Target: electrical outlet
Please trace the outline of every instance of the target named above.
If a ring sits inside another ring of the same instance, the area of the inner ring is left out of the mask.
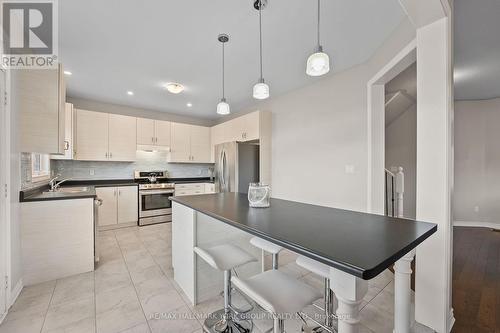
[[[89,169],[89,175],[94,176],[95,174],[95,169]]]
[[[348,174],[354,174],[355,172],[355,166],[353,165],[345,165],[345,173]]]

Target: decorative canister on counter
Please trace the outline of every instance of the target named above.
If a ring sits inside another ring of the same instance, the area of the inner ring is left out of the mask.
[[[270,200],[271,190],[269,185],[261,183],[250,183],[249,185],[248,194],[249,206],[257,208],[266,208],[270,206]]]

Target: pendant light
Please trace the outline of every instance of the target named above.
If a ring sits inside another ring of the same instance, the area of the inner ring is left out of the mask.
[[[325,74],[329,72],[330,68],[330,62],[328,54],[324,53],[322,47],[320,43],[320,0],[318,0],[318,4],[317,33],[317,52],[310,55],[307,61],[306,74],[310,76],[320,76]]]
[[[230,107],[225,98],[225,56],[224,58],[225,52],[225,47],[224,49],[225,43],[229,42],[229,36],[226,34],[220,34],[218,37],[218,41],[222,43],[222,97],[220,101],[217,106],[217,114],[224,115],[230,114]]]
[[[253,98],[261,100],[266,99],[270,96],[269,86],[265,82],[263,77],[263,73],[262,48],[262,19],[261,14],[263,5],[262,0],[258,0],[259,22],[259,30],[260,52],[260,78],[258,82],[254,85],[253,90]]]

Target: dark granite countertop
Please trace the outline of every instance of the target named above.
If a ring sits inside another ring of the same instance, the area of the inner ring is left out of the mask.
[[[434,233],[438,225],[429,223],[325,207],[271,198],[271,208],[250,208],[246,194],[236,193],[220,193],[206,195],[174,197],[171,200],[205,214],[230,225],[284,247],[292,251],[366,280],[372,279],[383,271]]]
[[[20,202],[44,201],[47,200],[62,200],[86,198],[95,198],[96,196],[95,188],[98,187],[133,186],[138,186],[138,183],[133,179],[104,179],[99,180],[72,180],[64,182],[60,187],[71,187],[84,186],[89,187],[89,191],[76,193],[52,192],[47,192],[50,186],[46,185],[41,187],[20,191]],[[187,183],[214,183],[207,177],[200,177],[198,178],[170,178],[164,181],[180,184]]]
[[[89,198],[96,198],[95,186],[88,185],[88,191],[74,193],[60,192],[48,192],[49,185],[38,188],[36,188],[24,191],[20,191],[20,196],[19,198],[20,202],[33,202],[37,201],[60,200],[67,200]],[[66,187],[73,187],[71,186],[63,186]]]

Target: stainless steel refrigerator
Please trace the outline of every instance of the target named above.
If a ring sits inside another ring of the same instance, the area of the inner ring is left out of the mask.
[[[248,187],[250,182],[259,182],[259,145],[254,143],[227,142],[215,146],[215,169],[216,185],[219,192],[233,192],[248,193]]]

